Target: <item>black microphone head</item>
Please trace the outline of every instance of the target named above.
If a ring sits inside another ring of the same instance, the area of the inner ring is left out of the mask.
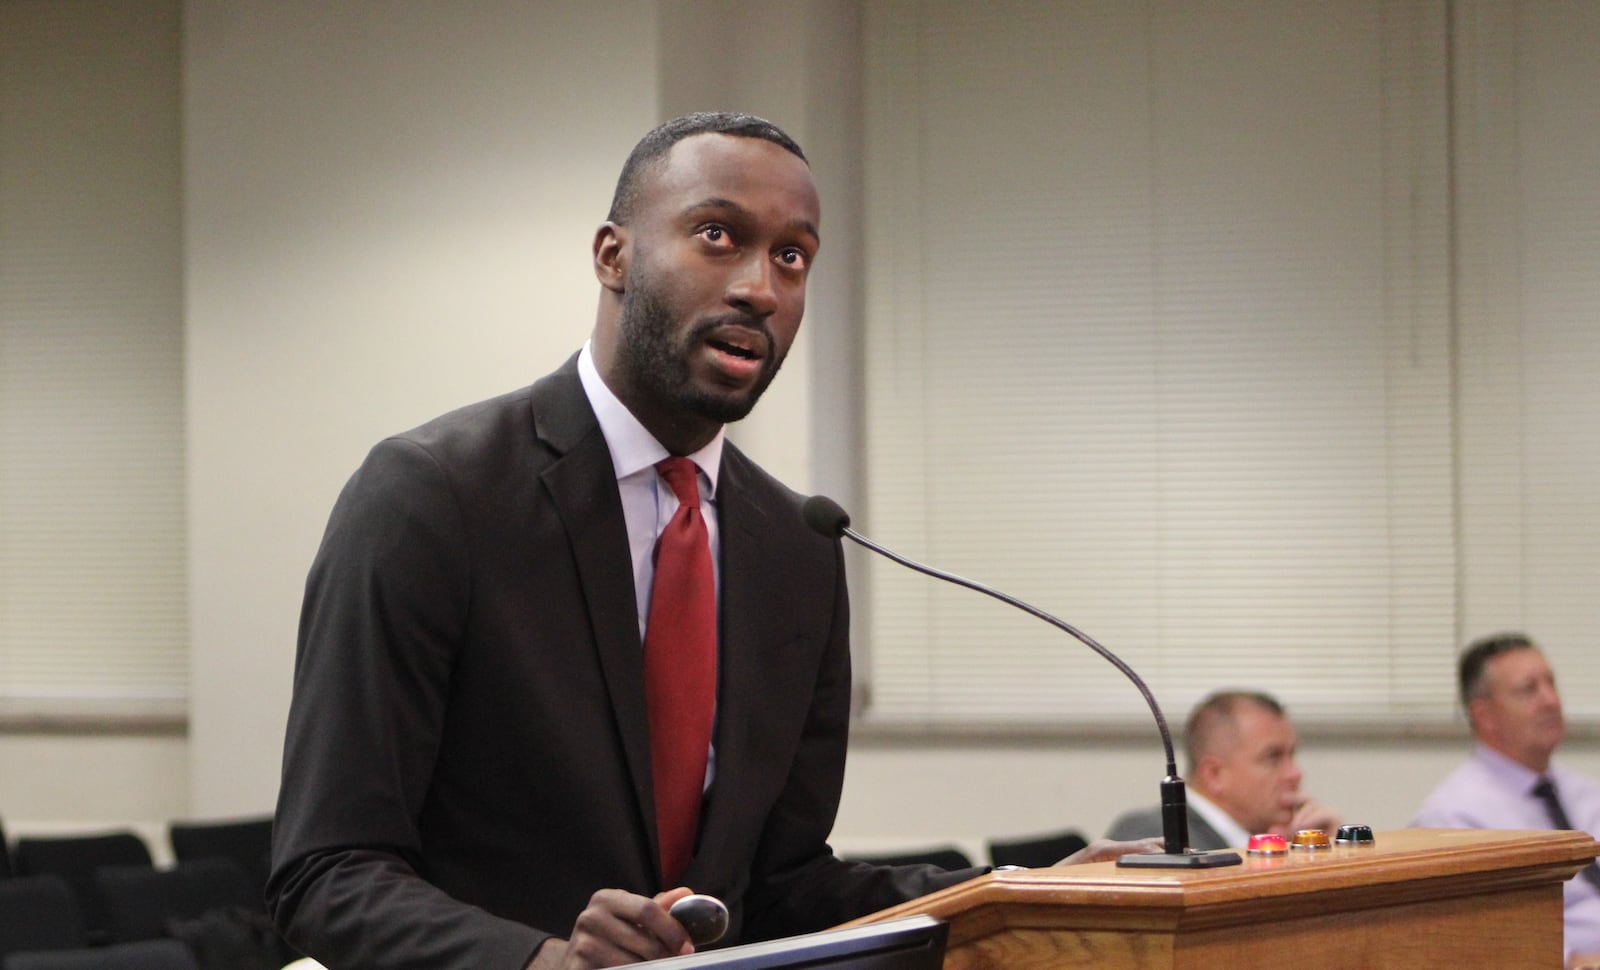
[[[840,538],[850,523],[850,518],[841,506],[828,497],[820,495],[813,495],[805,500],[802,507],[802,513],[806,522],[814,531],[829,538]]]

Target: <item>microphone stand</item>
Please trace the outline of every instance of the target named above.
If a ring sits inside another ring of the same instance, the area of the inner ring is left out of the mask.
[[[807,500],[808,507],[815,502],[828,502],[829,512],[837,511],[834,536],[844,536],[872,551],[913,570],[984,594],[1013,606],[1067,633],[1096,652],[1119,670],[1137,687],[1153,714],[1163,743],[1166,760],[1166,776],[1160,784],[1163,828],[1163,853],[1132,853],[1119,857],[1117,865],[1123,867],[1176,868],[1208,868],[1242,864],[1241,856],[1231,851],[1196,852],[1188,848],[1187,801],[1185,784],[1177,770],[1174,750],[1167,722],[1153,695],[1141,678],[1122,660],[1091,637],[1065,622],[1025,602],[988,586],[907,558],[880,545],[849,527],[848,515],[830,500],[818,496]],[[807,520],[816,528],[821,517],[808,513]]]

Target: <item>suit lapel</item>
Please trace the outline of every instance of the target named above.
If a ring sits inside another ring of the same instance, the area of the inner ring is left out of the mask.
[[[725,782],[750,779],[762,770],[763,753],[752,749],[753,734],[737,726],[760,721],[760,708],[772,698],[768,669],[760,660],[771,650],[763,635],[772,626],[762,622],[772,603],[763,601],[777,583],[762,552],[760,537],[766,529],[765,513],[750,500],[750,491],[743,479],[743,459],[731,444],[726,447],[718,485],[717,510],[721,541],[721,601],[719,605],[719,675],[716,745],[716,782],[702,824],[701,842],[684,880],[719,871],[720,836],[731,828],[724,820],[749,809]]]
[[[1198,851],[1207,851],[1226,847],[1226,841],[1192,806],[1188,808],[1188,815],[1190,834],[1190,845]]]
[[[650,775],[650,747],[635,594],[626,529],[609,450],[578,379],[575,356],[557,371],[535,384],[531,397],[536,435],[560,455],[540,475],[565,529],[580,582],[616,729],[622,744],[641,819],[651,843],[655,845],[655,826]]]
[[[575,355],[562,368],[536,383],[531,395],[536,435],[560,456],[540,474],[569,538],[615,722],[623,746],[641,820],[652,848],[652,869],[656,845],[648,722],[640,640],[627,536],[610,453],[577,376]],[[773,674],[760,662],[772,646],[763,640],[765,610],[772,606],[763,599],[781,586],[762,550],[761,537],[767,528],[765,512],[750,499],[747,462],[731,444],[725,448],[716,504],[721,538],[716,766],[718,781],[702,822],[702,840],[682,881],[689,885],[722,868],[720,836],[746,807],[724,781],[758,777],[764,760],[749,732],[736,728],[760,720],[760,708],[771,696]]]

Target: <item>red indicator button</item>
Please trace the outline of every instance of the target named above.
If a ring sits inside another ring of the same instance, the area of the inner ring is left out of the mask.
[[[1247,853],[1254,855],[1280,855],[1286,853],[1287,849],[1286,841],[1282,836],[1274,834],[1257,834],[1250,837],[1247,847]]]

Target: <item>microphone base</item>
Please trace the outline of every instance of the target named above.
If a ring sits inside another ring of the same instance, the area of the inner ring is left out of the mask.
[[[1184,869],[1201,869],[1223,867],[1242,864],[1242,858],[1238,853],[1228,850],[1198,852],[1191,850],[1180,854],[1160,853],[1134,853],[1121,856],[1115,861],[1118,867]]]

